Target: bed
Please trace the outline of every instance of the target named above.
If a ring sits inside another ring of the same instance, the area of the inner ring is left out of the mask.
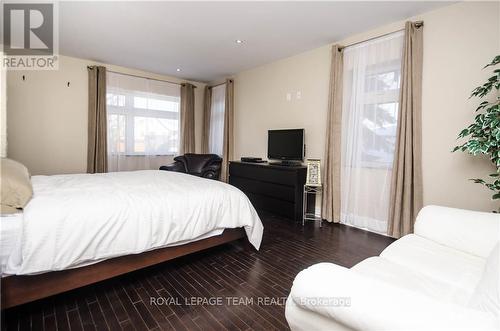
[[[2,274],[5,269],[10,255],[16,244],[17,240],[19,237],[22,229],[22,225],[23,217],[22,213],[16,213],[14,214],[8,214],[0,217],[0,270],[2,270]]]
[[[20,214],[10,215],[1,217],[0,237],[2,277],[2,309],[72,289],[194,252],[242,238],[246,235],[250,243],[258,250],[262,238],[263,226],[255,210],[245,195],[236,188],[225,183],[174,172],[147,170],[140,171],[99,174],[81,174],[31,177],[33,196]]]

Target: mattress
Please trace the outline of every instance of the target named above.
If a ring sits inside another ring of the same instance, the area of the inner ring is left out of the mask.
[[[21,236],[23,217],[22,213],[3,216],[0,217],[0,277],[9,276],[9,274],[4,274],[9,258],[14,265],[17,260],[21,259],[19,250],[16,249],[16,246],[20,240]],[[209,232],[196,238],[189,240],[184,240],[166,245],[165,247],[170,247],[188,244],[193,242],[223,234],[222,228]],[[80,265],[80,267],[100,262],[103,260],[96,260]]]
[[[24,209],[20,239],[16,241],[4,270],[5,275],[26,275],[81,267],[115,257],[140,253],[159,248],[184,244],[220,234],[227,228],[244,228],[250,243],[258,250],[262,238],[263,226],[255,210],[246,196],[238,189],[225,183],[175,172],[146,170],[130,172],[44,176],[33,176],[32,181],[34,193],[33,197]]]
[[[13,250],[16,245],[17,240],[19,240],[21,234],[23,217],[23,213],[16,213],[18,214],[6,215],[0,217],[0,271],[2,275],[3,275],[7,262]]]

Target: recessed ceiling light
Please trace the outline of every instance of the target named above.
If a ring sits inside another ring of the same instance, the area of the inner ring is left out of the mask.
[[[244,42],[242,40],[238,39],[234,41],[238,44],[242,44]]]
[[[182,70],[179,68],[177,68],[176,71],[179,72]]]

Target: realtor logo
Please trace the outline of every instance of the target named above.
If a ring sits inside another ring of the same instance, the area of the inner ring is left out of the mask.
[[[3,3],[3,49],[4,57],[2,60],[2,64],[5,69],[16,70],[50,70],[57,69],[57,58],[56,53],[57,47],[56,19],[55,10],[56,5],[53,3]]]

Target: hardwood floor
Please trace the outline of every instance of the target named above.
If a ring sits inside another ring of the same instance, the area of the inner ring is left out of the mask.
[[[315,263],[328,261],[349,267],[370,256],[378,255],[393,239],[341,225],[325,224],[322,228],[310,222],[304,227],[296,223],[269,215],[261,215],[265,228],[263,241],[260,252],[246,248],[243,242],[222,246],[59,295],[47,299],[6,310],[2,314],[2,330],[168,330],[284,330],[288,329],[284,314],[284,303],[296,274],[303,269]]]

